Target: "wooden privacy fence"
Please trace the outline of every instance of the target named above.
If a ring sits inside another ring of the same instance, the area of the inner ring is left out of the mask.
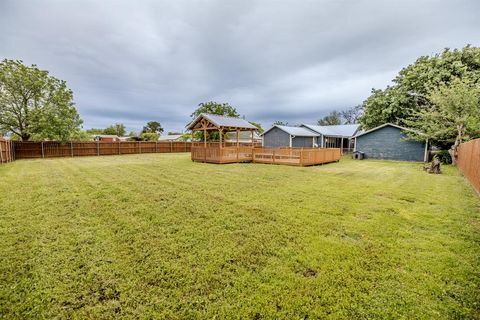
[[[460,144],[458,148],[458,156],[457,161],[458,168],[462,171],[465,176],[471,183],[476,190],[480,193],[480,139],[476,139],[471,141]]]
[[[14,160],[13,153],[12,143],[11,141],[0,138],[0,164],[10,162]]]
[[[64,143],[49,141],[44,142],[14,142],[13,147],[14,154],[16,159],[42,158],[65,157],[90,156],[113,155],[131,154],[152,153],[191,152],[191,142],[179,142],[175,141],[167,142],[150,142],[146,141],[136,142],[83,142],[68,142]]]

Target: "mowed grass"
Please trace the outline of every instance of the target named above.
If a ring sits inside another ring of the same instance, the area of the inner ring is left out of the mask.
[[[333,318],[420,319],[479,318],[480,298],[480,199],[455,168],[445,166],[443,175],[428,175],[421,170],[422,164],[379,161],[355,161],[345,158],[338,163],[306,168],[255,164],[214,165],[190,162],[189,154],[145,154],[141,155],[74,158],[47,160],[23,160],[0,166],[0,318],[72,318],[83,319],[154,318],[177,319],[211,318],[224,319],[304,319]]]

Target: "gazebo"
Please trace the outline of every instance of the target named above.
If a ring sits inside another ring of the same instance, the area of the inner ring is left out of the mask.
[[[212,163],[224,163],[247,162],[253,161],[254,133],[257,129],[254,125],[243,119],[202,113],[187,126],[187,130],[191,130],[192,140],[191,157],[192,161],[198,161]],[[239,138],[240,132],[249,131],[251,135],[251,143],[242,143],[240,146]],[[225,138],[226,134],[235,136],[234,142],[227,142]],[[195,132],[202,132],[202,140],[195,141]]]

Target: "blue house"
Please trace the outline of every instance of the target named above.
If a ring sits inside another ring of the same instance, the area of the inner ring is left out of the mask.
[[[418,141],[408,140],[405,131],[412,131],[414,130],[389,123],[386,123],[382,125],[362,133],[358,134],[354,137],[354,151],[362,152],[365,159],[381,159],[392,160],[415,161],[428,161],[428,138],[423,141]]]

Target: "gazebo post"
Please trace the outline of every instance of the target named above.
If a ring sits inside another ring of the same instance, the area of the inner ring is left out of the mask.
[[[220,149],[222,149],[222,134],[223,130],[221,129],[219,129],[219,137],[220,135],[219,139]]]
[[[206,148],[206,129],[205,126],[203,132],[204,130],[204,148]]]
[[[236,146],[238,150],[239,147],[239,129],[236,129]]]
[[[251,130],[251,137],[252,149],[254,146],[254,132],[255,131]]]

